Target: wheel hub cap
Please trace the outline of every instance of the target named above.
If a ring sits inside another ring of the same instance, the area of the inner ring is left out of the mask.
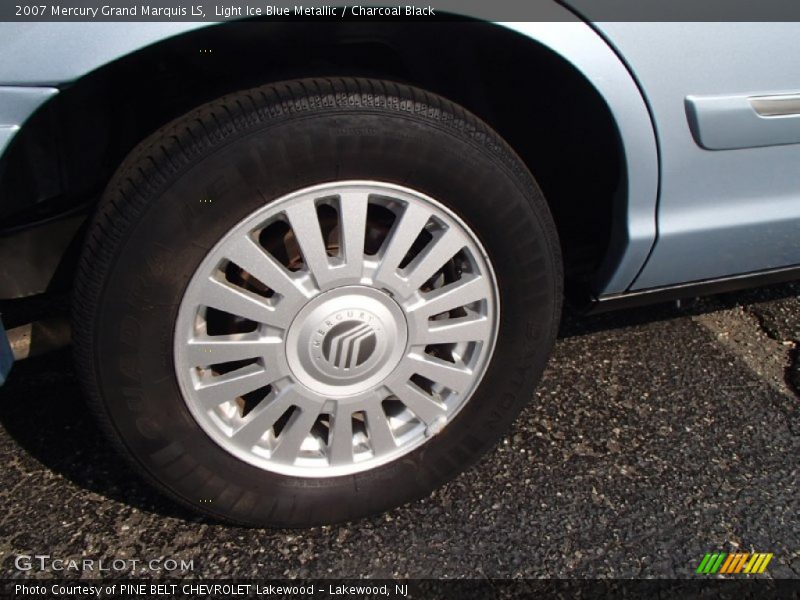
[[[359,393],[368,390],[387,377],[396,367],[405,353],[407,334],[407,326],[403,311],[386,293],[364,286],[345,286],[317,296],[300,311],[288,331],[286,349],[289,366],[299,382],[311,390],[323,396],[340,397]]]

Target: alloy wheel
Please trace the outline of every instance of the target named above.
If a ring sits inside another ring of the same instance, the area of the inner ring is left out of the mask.
[[[284,196],[249,215],[224,236],[195,270],[181,301],[174,337],[175,369],[183,397],[199,426],[222,448],[250,464],[285,475],[303,477],[331,477],[363,471],[399,458],[441,431],[469,401],[489,362],[498,332],[498,290],[492,266],[478,238],[464,222],[437,200],[405,187],[377,181],[345,181],[314,186]]]

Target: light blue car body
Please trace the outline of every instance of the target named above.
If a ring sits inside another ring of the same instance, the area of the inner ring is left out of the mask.
[[[761,116],[748,102],[749,98],[800,93],[800,23],[658,23],[636,22],[592,23],[576,22],[564,8],[565,16],[564,22],[512,22],[496,24],[548,47],[575,66],[600,92],[615,119],[623,146],[627,175],[625,245],[600,295],[611,297],[633,291],[715,279],[800,265],[800,114]],[[112,61],[160,41],[214,23],[0,23],[0,153],[33,112],[59,92],[59,88]]]

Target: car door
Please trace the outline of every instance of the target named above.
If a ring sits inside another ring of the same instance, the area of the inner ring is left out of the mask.
[[[658,139],[660,159],[660,190],[657,211],[658,235],[650,257],[632,285],[632,289],[646,289],[800,265],[800,106],[800,22],[602,22],[594,25],[627,63],[650,107]]]

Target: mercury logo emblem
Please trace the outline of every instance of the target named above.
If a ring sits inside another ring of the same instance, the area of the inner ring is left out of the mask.
[[[365,363],[373,353],[376,347],[377,341],[375,332],[371,325],[362,321],[348,320],[339,323],[332,327],[322,343],[322,354],[326,361],[338,369],[346,370],[355,368]]]

